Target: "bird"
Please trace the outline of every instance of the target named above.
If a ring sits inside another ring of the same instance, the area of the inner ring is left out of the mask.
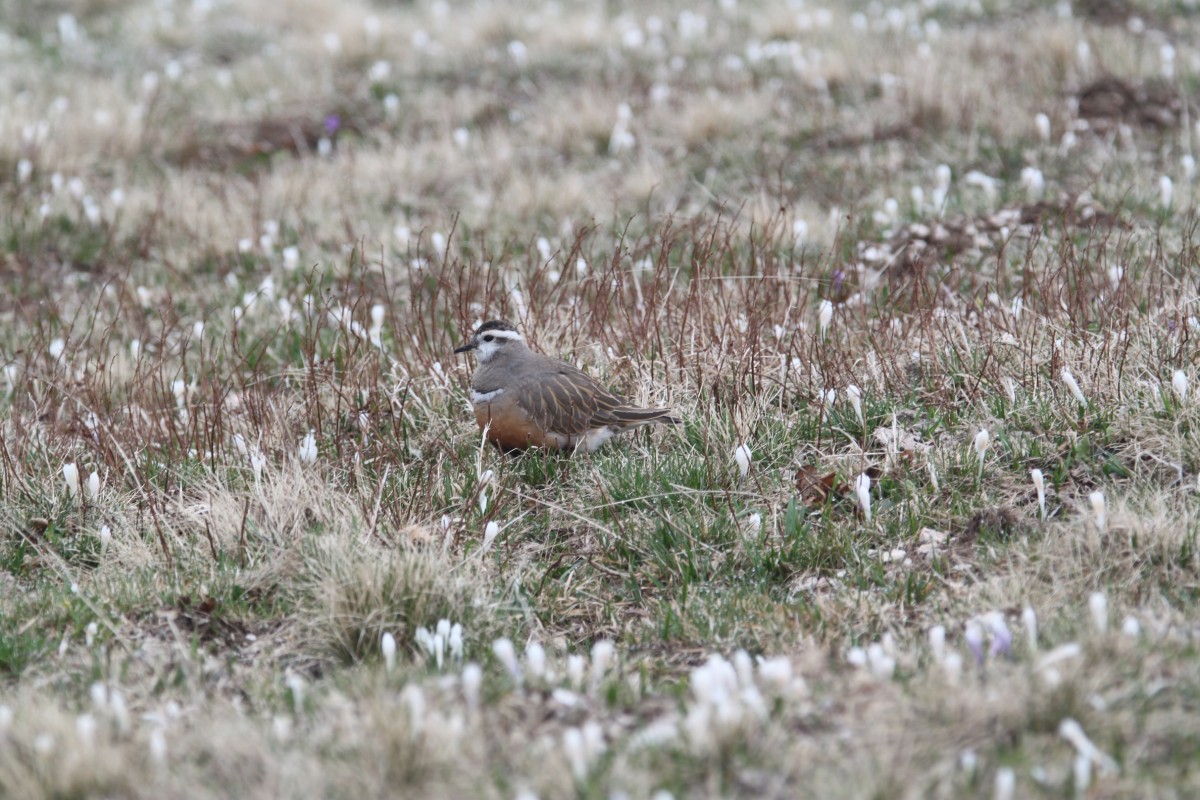
[[[479,362],[472,379],[471,400],[477,423],[491,442],[504,452],[517,452],[532,448],[576,452],[593,452],[616,434],[650,423],[677,424],[683,422],[667,408],[641,408],[631,404],[573,365],[532,351],[514,325],[502,320],[490,320],[479,326],[465,343],[454,350],[456,354],[474,352]]]

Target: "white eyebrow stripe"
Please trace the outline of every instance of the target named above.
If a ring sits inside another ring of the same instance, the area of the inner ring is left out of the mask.
[[[489,330],[483,332],[480,336],[492,335],[496,338],[501,338],[509,340],[523,340],[523,337],[517,331],[503,330]]]

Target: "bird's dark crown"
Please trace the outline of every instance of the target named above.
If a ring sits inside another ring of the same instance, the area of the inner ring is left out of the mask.
[[[490,320],[483,323],[474,333],[477,335],[490,331],[509,331],[516,332],[516,328],[511,324],[503,320]]]

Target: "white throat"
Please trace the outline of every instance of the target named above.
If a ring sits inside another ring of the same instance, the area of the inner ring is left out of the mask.
[[[487,363],[497,354],[501,347],[507,346],[507,343],[494,342],[485,342],[481,341],[476,351],[479,363]]]

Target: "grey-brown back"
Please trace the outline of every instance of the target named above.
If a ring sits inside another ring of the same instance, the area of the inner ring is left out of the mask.
[[[568,435],[581,435],[598,428],[622,429],[652,422],[678,423],[667,409],[635,407],[574,366],[532,351],[521,342],[511,342],[477,369],[471,387],[482,396],[500,390],[513,394],[508,399],[518,405],[540,429]]]

